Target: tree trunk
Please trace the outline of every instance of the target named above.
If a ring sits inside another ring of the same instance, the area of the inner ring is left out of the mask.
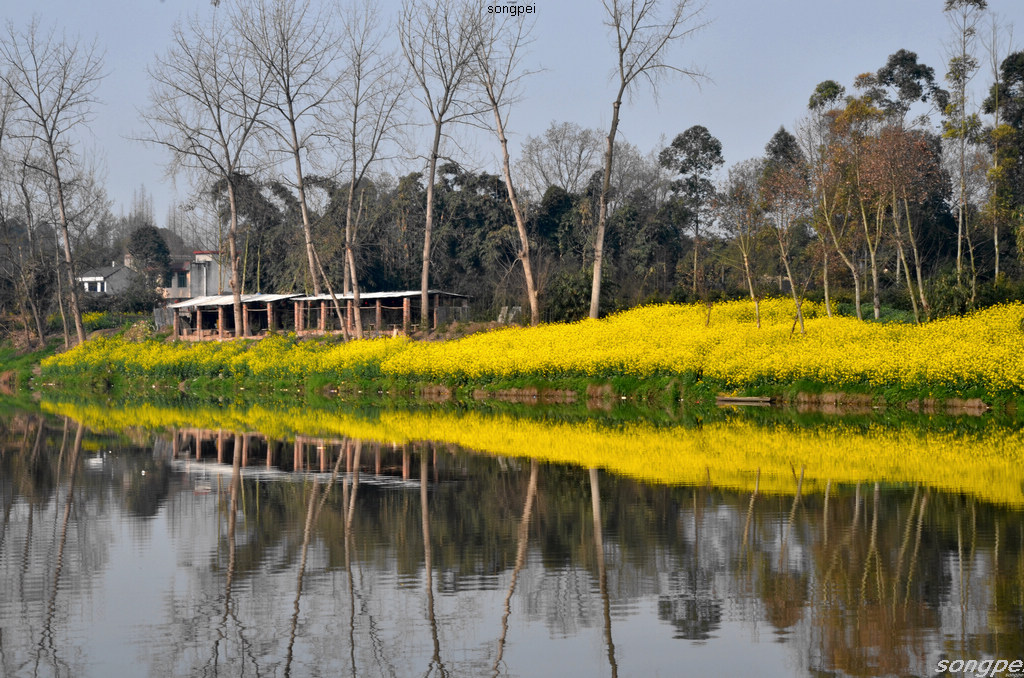
[[[695,214],[694,223],[693,261],[692,294],[696,297],[698,290],[698,264],[699,234],[699,218]]]
[[[353,214],[355,195],[355,185],[356,181],[354,165],[353,166],[353,174],[350,184],[346,214],[345,237],[345,253],[349,278],[346,282],[351,283],[355,321],[355,339],[363,339],[361,316],[359,290],[354,255],[352,245],[355,227]]]
[[[792,296],[794,301],[796,312],[796,318],[800,327],[801,334],[805,335],[805,329],[801,305],[801,300],[797,293],[795,282],[792,276],[788,258],[788,249],[783,243],[781,233],[778,234],[779,240],[781,258],[788,278],[790,283]]]
[[[925,289],[923,283],[922,266],[914,232],[909,207],[909,202],[904,194],[903,202],[907,225],[908,235],[915,264],[915,270],[919,299],[924,312],[926,321],[930,319],[930,307],[926,297]]]
[[[497,133],[502,148],[503,160],[503,172],[507,191],[514,215],[521,244],[519,258],[523,266],[527,293],[531,314],[531,326],[539,325],[539,311],[538,296],[532,271],[529,240],[524,216],[515,191],[510,170],[510,161],[505,133],[498,106],[492,96],[492,107],[495,119]]]
[[[589,317],[595,319],[599,317],[599,306],[603,260],[603,247],[606,228],[608,195],[610,191],[610,184],[613,161],[614,142],[619,121],[619,113],[626,83],[622,83],[616,99],[613,104],[613,115],[609,133],[607,139],[602,186],[599,202],[599,209],[597,229],[595,237],[595,253],[592,284],[592,290]]]
[[[82,344],[85,340],[85,335],[78,298],[74,263],[71,248],[70,236],[65,204],[64,192],[53,141],[48,144],[58,202],[59,215],[64,241],[64,256],[67,269],[67,278],[69,285],[69,306],[74,321],[78,342]]]
[[[229,235],[229,254],[231,262],[231,272],[230,285],[233,297],[234,336],[238,338],[243,329],[241,299],[240,272],[240,263],[237,250],[237,208],[234,188],[233,177],[228,177],[227,182],[230,216]]]
[[[1000,273],[1000,261],[999,228],[998,222],[993,224],[994,254],[995,257],[994,262],[994,272],[995,278],[998,278]]]
[[[759,330],[761,327],[761,320],[759,308],[759,300],[755,293],[749,263],[748,253],[744,252],[743,255],[744,270],[749,290],[750,295],[755,307],[755,312],[756,324]]]
[[[441,120],[437,119],[434,126],[434,136],[428,166],[428,181],[427,186],[424,242],[421,277],[421,303],[420,324],[421,330],[425,331],[429,330],[429,273],[432,229],[433,225],[434,191],[435,176],[441,138]]]
[[[65,308],[65,303],[62,278],[64,277],[61,267],[59,244],[55,254],[57,289],[58,308],[61,317],[64,343],[64,348],[68,350],[71,346],[71,340]]]
[[[299,145],[294,118],[289,117],[289,121],[292,140],[293,153],[296,173],[297,189],[301,212],[309,272],[312,283],[313,295],[320,295],[320,284],[315,265],[312,236],[304,185],[304,178],[302,170]],[[293,115],[292,102],[288,101],[289,116]]]
[[[912,304],[916,324],[920,324],[920,314],[915,293],[911,279],[909,266],[907,262],[902,241],[902,234],[900,225],[899,208],[899,202],[894,189],[892,197],[893,223],[898,254],[897,265],[897,281],[899,277],[901,267],[905,276],[908,291]]]
[[[819,233],[819,241],[822,247],[823,265],[823,280],[824,300],[827,317],[833,317],[830,295],[829,270],[829,261],[827,244],[824,238],[823,234]]]
[[[856,263],[848,257],[839,245],[838,237],[835,232],[834,224],[829,218],[827,225],[834,244],[841,259],[851,272],[854,283],[856,312],[857,320],[863,320],[861,306],[861,300],[860,281]]]

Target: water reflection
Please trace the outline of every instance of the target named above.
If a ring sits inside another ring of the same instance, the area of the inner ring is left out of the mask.
[[[791,468],[788,492],[765,491],[758,473],[747,491],[718,487],[712,481],[686,486],[649,485],[590,468],[474,454],[453,445],[422,442],[395,444],[345,437],[269,438],[260,434],[181,427],[162,432],[92,433],[74,421],[19,414],[0,423],[3,522],[0,531],[0,592],[0,674],[7,676],[202,675],[435,675],[440,676],[629,675],[729,675],[930,675],[940,657],[1017,658],[1024,650],[1024,517],[1020,509],[914,483],[891,484],[886,478],[808,488],[805,469]]]

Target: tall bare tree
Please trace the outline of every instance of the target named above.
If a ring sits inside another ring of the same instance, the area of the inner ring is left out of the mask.
[[[761,321],[759,305],[760,296],[755,287],[753,261],[756,250],[765,230],[765,218],[763,201],[761,197],[760,184],[765,164],[763,159],[757,158],[741,162],[729,169],[728,176],[717,196],[716,212],[722,226],[740,252],[744,274],[750,296],[755,306],[755,318],[757,327],[761,328]]]
[[[522,50],[528,42],[533,23],[526,19],[512,17],[506,14],[504,18],[480,23],[480,38],[477,44],[476,72],[487,103],[493,116],[493,129],[501,146],[503,178],[516,223],[520,244],[518,257],[523,267],[532,325],[537,326],[540,318],[537,290],[531,263],[530,246],[525,217],[513,182],[506,130],[506,126],[510,108],[517,98],[517,88],[522,78],[529,74],[522,67]]]
[[[150,133],[148,140],[171,150],[171,168],[192,171],[214,184],[221,183],[226,190],[230,217],[228,237],[235,330],[236,334],[242,331],[240,260],[237,244],[238,210],[235,190],[239,175],[253,169],[257,164],[251,152],[270,83],[265,70],[254,68],[236,39],[214,10],[212,17],[206,24],[196,14],[173,28],[171,48],[148,69],[151,80],[150,107],[144,114]]]
[[[385,47],[386,34],[373,3],[366,0],[356,0],[345,12],[345,21],[340,43],[345,67],[339,83],[341,91],[340,119],[335,127],[334,139],[339,141],[348,182],[345,222],[345,253],[347,276],[346,287],[350,287],[353,297],[356,338],[363,338],[357,267],[354,246],[363,212],[362,197],[371,169],[385,158],[388,144],[394,140],[397,130],[404,121],[401,103],[407,93],[407,82],[404,70],[399,68],[399,56]]]
[[[9,20],[6,33],[0,41],[0,80],[17,98],[18,104],[15,119],[23,122],[24,133],[39,144],[46,161],[33,168],[46,175],[52,181],[62,234],[65,275],[69,288],[69,304],[79,343],[85,340],[78,295],[65,192],[67,179],[79,162],[74,151],[75,132],[90,122],[97,88],[103,76],[103,56],[95,43],[85,44],[62,35],[58,37],[54,28],[42,29],[35,18],[25,30],[19,32]]]
[[[704,26],[699,19],[705,7],[691,0],[673,0],[664,12],[660,0],[602,0],[607,16],[606,23],[613,33],[617,58],[616,73],[618,86],[605,148],[604,169],[595,239],[593,275],[590,309],[590,318],[598,318],[604,243],[615,145],[623,97],[632,90],[638,79],[646,80],[657,92],[657,83],[663,75],[672,73],[684,75],[696,80],[703,76],[698,70],[675,65],[668,60],[670,48]]]
[[[304,175],[303,158],[309,154],[315,137],[324,133],[324,125],[318,124],[324,112],[335,103],[340,74],[337,67],[340,57],[339,37],[332,29],[332,16],[324,9],[314,9],[310,0],[295,2],[288,0],[248,0],[239,4],[232,16],[233,27],[242,40],[248,55],[265,74],[269,88],[265,103],[268,111],[276,114],[276,121],[267,116],[268,139],[281,146],[281,150],[292,158],[306,250],[309,277],[314,295],[320,295],[321,289],[316,264]]]
[[[533,192],[536,198],[540,198],[550,186],[557,186],[571,194],[579,193],[599,166],[601,153],[601,133],[597,130],[587,129],[571,122],[552,123],[540,138],[529,136],[523,141],[520,159],[516,166],[517,172]]]
[[[951,87],[950,99],[945,111],[946,119],[943,125],[943,136],[954,141],[956,157],[956,196],[958,233],[956,267],[958,283],[962,281],[963,243],[968,234],[968,147],[977,140],[982,125],[976,113],[969,113],[968,86],[980,66],[975,51],[977,27],[987,7],[987,0],[946,0],[944,7],[951,28],[954,34],[948,48],[949,60],[946,78]]]
[[[417,98],[427,111],[433,130],[427,165],[425,227],[421,279],[421,327],[428,327],[429,307],[428,295],[431,241],[434,219],[434,184],[443,141],[448,139],[448,129],[452,123],[473,115],[479,107],[471,103],[475,43],[478,34],[479,4],[469,0],[404,0],[400,14],[398,30],[402,48],[419,91]]]

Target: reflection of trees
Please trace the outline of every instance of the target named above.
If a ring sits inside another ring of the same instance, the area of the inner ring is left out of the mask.
[[[312,666],[349,666],[348,674],[399,673],[409,665],[438,674],[518,673],[516,623],[546,625],[552,636],[602,632],[612,673],[629,653],[629,638],[610,637],[621,619],[655,606],[662,639],[708,642],[729,619],[768,623],[817,672],[914,674],[928,650],[941,642],[949,654],[1015,656],[1024,650],[1024,534],[1021,512],[919,487],[826,483],[824,494],[803,493],[797,467],[789,496],[698,487],[654,487],[576,468],[479,456],[426,442],[403,447],[356,441],[323,442],[326,458],[312,442],[295,457],[292,442],[260,442],[225,434],[220,456],[232,471],[210,496],[195,495],[183,477],[170,473],[147,484],[153,457],[144,452],[126,463],[134,472],[112,477],[87,471],[75,475],[74,494],[67,493],[73,467],[73,427],[60,453],[62,429],[32,422],[7,431],[0,463],[3,510],[1,574],[11,583],[0,595],[33,610],[28,649],[42,661],[78,656],[58,643],[70,589],[62,589],[51,609],[54,554],[62,553],[61,582],[80,575],[82,549],[102,550],[111,537],[88,522],[118,508],[124,515],[165,515],[176,541],[198,544],[190,551],[180,545],[178,568],[190,582],[154,614],[154,630],[169,640],[151,659],[151,674],[231,673],[306,674]],[[258,482],[244,477],[247,468],[266,468],[269,453],[304,471],[300,481]],[[27,655],[6,635],[0,671],[17,675]],[[24,581],[41,562],[49,563],[45,592],[36,595]],[[62,522],[71,499],[65,544],[62,550]],[[474,609],[477,599],[494,601],[489,609]]]
[[[46,613],[37,647],[33,674],[38,676],[41,664],[48,664],[56,675],[72,676],[81,673],[81,669],[71,666],[61,656],[61,650],[55,641],[55,618],[58,612],[57,598],[65,559],[65,551],[71,519],[76,480],[79,466],[78,462],[82,446],[84,428],[80,423],[76,428],[75,438],[67,465],[67,493],[64,501],[63,514],[60,524],[60,534],[55,557],[52,582],[50,586],[50,595],[46,608]],[[59,456],[59,464],[64,461],[67,437],[67,421],[66,423]]]

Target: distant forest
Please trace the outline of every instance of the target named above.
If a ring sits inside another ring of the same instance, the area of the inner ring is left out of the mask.
[[[5,326],[43,335],[48,318],[60,316],[70,336],[83,309],[150,307],[171,252],[220,250],[236,293],[440,289],[470,295],[474,318],[493,321],[502,307],[521,306],[526,322],[576,320],[648,303],[788,296],[825,302],[829,313],[918,322],[1024,297],[1024,54],[1014,50],[982,0],[947,0],[949,62],[932,67],[907,50],[896,51],[877,70],[809,84],[805,117],[765,140],[764,154],[727,167],[712,125],[677,131],[670,145],[645,152],[616,138],[623,97],[647,95],[667,76],[700,79],[702,74],[671,64],[666,52],[700,26],[702,8],[689,1],[609,0],[610,49],[620,65],[610,130],[587,129],[571,122],[554,122],[542,135],[527,137],[517,158],[509,155],[503,121],[530,87],[523,61],[531,25],[524,17],[496,19],[471,0],[407,0],[396,17],[384,17],[365,4],[335,14],[325,6],[286,0],[223,0],[211,21],[191,17],[175,27],[171,48],[149,67],[153,85],[141,140],[167,149],[169,169],[189,175],[197,188],[193,201],[170,209],[164,229],[156,230],[151,201],[142,187],[127,217],[114,217],[92,164],[71,141],[90,121],[93,95],[103,72],[100,50],[39,26],[10,27],[0,39],[0,311]],[[123,259],[131,250],[153,275],[122,296],[100,298],[75,289],[75,273]],[[493,143],[503,163],[489,171],[472,170],[457,141],[469,130]]]

